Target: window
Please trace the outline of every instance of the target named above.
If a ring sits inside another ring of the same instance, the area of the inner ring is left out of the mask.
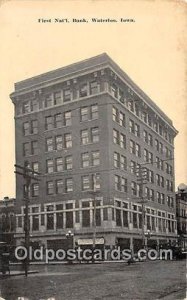
[[[62,101],[61,96],[61,91],[58,91],[54,93],[54,105],[58,105],[61,104]]]
[[[126,170],[127,168],[127,158],[125,156],[121,155],[120,160],[120,166],[122,170]]]
[[[48,181],[47,184],[47,195],[51,195],[54,194],[54,185],[53,181]]]
[[[159,157],[156,157],[156,165],[159,170],[160,168],[160,161]]]
[[[156,196],[157,194],[157,202],[161,204],[161,196],[160,192],[157,192]]]
[[[134,112],[134,102],[131,100],[129,100],[128,103],[128,109],[133,112]]]
[[[166,167],[166,173],[170,175],[174,174],[173,173],[173,169],[171,165],[167,163],[165,163]]]
[[[153,171],[149,170],[147,170],[148,179],[150,183],[154,183],[154,175]]]
[[[65,112],[64,115],[64,125],[67,126],[71,126],[72,122],[71,115],[71,111],[67,111],[69,112]]]
[[[38,153],[38,142],[36,141],[32,141],[31,144],[31,152],[33,155],[37,155]]]
[[[85,227],[89,227],[90,225],[90,210],[88,209],[83,210],[85,209],[83,208],[89,208],[90,205],[88,201],[83,201],[82,204],[82,209],[83,207],[82,214],[82,226]]]
[[[131,160],[130,165],[130,169],[132,174],[136,174],[137,169],[136,166],[136,162]]]
[[[53,205],[48,205],[47,208],[47,230],[54,230],[54,216],[53,209],[54,209]]]
[[[73,179],[71,178],[67,178],[65,181],[65,191],[68,192],[72,192],[73,190]]]
[[[119,123],[120,125],[125,127],[125,116],[121,111],[119,114]]]
[[[163,129],[161,125],[159,123],[159,133],[162,137],[163,133]]]
[[[97,166],[100,165],[100,152],[99,151],[96,151],[92,152],[91,156],[92,154],[92,164],[93,166]]]
[[[23,108],[22,106],[23,110],[23,113],[29,113],[30,111],[30,103],[31,102],[27,101],[23,103]]]
[[[118,96],[118,89],[116,85],[114,83],[111,87],[111,93],[113,97],[117,98]]]
[[[148,143],[148,135],[147,131],[144,130],[143,132],[144,142]]]
[[[93,128],[91,128],[91,139],[93,143],[99,142],[99,128],[97,127]]]
[[[64,135],[65,147],[66,148],[71,148],[72,146],[72,137],[71,133],[68,133]]]
[[[35,99],[31,101],[31,110],[32,112],[37,111],[38,107],[38,103],[36,99]]]
[[[84,129],[86,130],[82,130],[81,133],[81,142],[84,146],[85,145],[89,143],[89,134],[88,129]]]
[[[118,122],[118,110],[114,107],[113,106],[112,111],[113,121]]]
[[[49,152],[53,151],[53,138],[51,137],[49,138],[47,138],[46,141],[46,151]]]
[[[62,115],[60,112],[58,115],[57,113],[54,117],[55,127],[58,128],[62,127]]]
[[[63,170],[63,161],[62,157],[58,157],[60,158],[56,158],[56,171],[58,172],[62,172]]]
[[[62,136],[60,135],[55,137],[55,142],[56,150],[62,150],[63,148],[63,143]]]
[[[133,213],[133,228],[137,228],[138,226],[138,222],[137,224],[138,220],[137,222],[138,214],[137,213]]]
[[[103,209],[103,218],[104,222],[106,220],[108,220],[108,208],[106,207],[104,208]]]
[[[23,132],[24,136],[26,136],[30,134],[29,127],[29,122],[25,122],[24,124],[23,122]]]
[[[147,122],[147,113],[146,112],[142,112],[142,119],[146,124]]]
[[[114,143],[119,145],[120,141],[119,140],[119,132],[117,130],[113,129],[113,141]]]
[[[160,195],[161,203],[162,204],[164,205],[165,203],[165,196],[162,192]]]
[[[134,106],[134,111],[137,117],[138,116],[139,118],[140,111],[138,106],[136,102]]]
[[[120,89],[119,88],[118,94],[118,98],[121,103],[124,103],[124,94],[122,90]]]
[[[140,185],[133,181],[131,183],[131,193],[132,195],[140,197]]]
[[[53,104],[53,99],[52,94],[48,94],[50,95],[46,95],[45,100],[45,107],[47,108],[52,106]]]
[[[114,166],[117,168],[121,167],[120,166],[120,154],[116,152],[114,152]]]
[[[156,122],[154,122],[153,127],[156,132],[158,132],[158,123]]]
[[[99,93],[100,89],[100,87],[99,83],[98,83],[95,81],[94,81],[90,83],[90,93],[91,95]]]
[[[135,128],[134,126],[135,130],[134,128],[135,132],[135,136],[140,137],[140,126],[139,125],[135,123]]]
[[[153,138],[151,134],[148,134],[148,144],[151,146],[153,146]]]
[[[81,85],[80,90],[80,97],[86,97],[88,94],[88,87],[87,83],[85,83]]]
[[[52,116],[47,116],[49,117],[45,117],[45,128],[46,130],[50,130],[53,129],[53,120]]]
[[[53,173],[54,172],[54,168],[53,161],[52,159],[48,159],[46,162],[46,167],[47,171],[46,169],[47,173]]]
[[[86,176],[82,176],[82,190],[89,190],[90,188],[90,184],[89,175],[84,175]]]
[[[28,156],[30,153],[30,146],[28,142],[26,143],[24,143],[23,146],[23,156]]]
[[[140,145],[136,143],[135,148],[135,154],[138,158],[139,157],[141,156],[141,152]]]
[[[155,139],[155,146],[157,150],[158,152],[159,150],[159,143],[157,139]]]
[[[62,229],[64,227],[63,224],[63,212],[57,212],[56,215],[56,228],[58,229]],[[59,210],[63,210],[63,208],[63,205],[56,205],[56,209]],[[61,206],[62,206],[61,208],[60,206]]]
[[[156,183],[159,187],[160,185],[160,175],[158,174],[156,174]]]
[[[92,175],[92,183],[93,189],[98,190],[100,190],[100,174],[95,174],[97,175]]]
[[[153,164],[153,154],[150,152],[148,152],[148,162],[152,164]]]
[[[122,148],[126,148],[126,139],[125,135],[121,134],[120,135],[120,147]]]
[[[32,216],[32,230],[34,231],[38,231],[39,229],[39,215],[37,214],[39,211],[38,207],[33,207],[32,210],[32,214],[35,214],[33,215]]]
[[[31,123],[31,134],[37,134],[38,132],[38,121],[36,120],[32,120]]]
[[[61,179],[57,180],[56,181],[56,193],[59,194],[63,193],[63,180]]]
[[[70,89],[65,89],[63,92],[63,102],[67,102],[71,101],[71,93]]]
[[[72,211],[68,211],[67,213],[66,211],[66,228],[73,228],[73,213]],[[66,205],[66,209],[68,210],[73,208],[73,204],[71,203],[67,203]]]
[[[152,126],[152,119],[150,115],[148,113],[148,124],[151,128]]]
[[[148,162],[148,150],[146,149],[144,149],[144,161],[147,162]]]
[[[117,208],[116,209],[116,226],[122,226],[121,212],[121,209]]]
[[[131,140],[130,141],[130,152],[131,154],[135,154],[135,142]]]
[[[81,121],[87,121],[89,119],[88,112],[88,107],[83,107],[80,109]]]
[[[160,184],[163,188],[164,186],[164,177],[162,176],[160,176]]]
[[[115,190],[120,190],[120,176],[116,175],[115,176]]]
[[[149,199],[152,201],[154,201],[154,191],[155,190],[151,189],[149,191]]]
[[[134,133],[134,121],[130,120],[129,121],[129,129],[130,133]]]
[[[92,120],[97,119],[98,119],[98,105],[96,104],[94,105],[92,105],[91,108],[91,118]]]
[[[122,177],[121,180],[121,191],[123,192],[127,192],[127,179],[126,179]]]
[[[71,170],[73,167],[72,156],[66,156],[65,159],[65,166],[66,170]]]
[[[33,162],[32,165],[32,170],[35,172],[39,172],[39,163],[37,162]],[[34,175],[36,175],[35,173]]]
[[[163,153],[163,145],[160,141],[159,146],[159,151],[162,155]]]
[[[82,167],[84,168],[89,167],[90,163],[89,158],[89,153],[83,153],[82,156]]]
[[[32,196],[34,197],[39,196],[39,184],[37,183],[33,183],[32,186]]]

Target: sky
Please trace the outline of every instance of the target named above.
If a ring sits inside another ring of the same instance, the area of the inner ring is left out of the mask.
[[[182,182],[187,183],[187,161],[186,157],[187,139],[187,106],[186,73],[187,33],[186,27],[187,19],[187,7],[185,1],[174,1],[122,0],[115,1],[111,0],[99,1],[101,0],[35,1],[20,0],[6,1],[0,0],[0,128],[0,199],[6,196],[15,197],[15,176],[14,172],[15,154],[14,127],[14,107],[8,95],[14,91],[14,83],[39,74],[56,69],[81,60],[106,52],[131,78],[172,120],[175,127],[179,132],[175,140],[175,175],[176,187]],[[113,23],[93,23],[91,18],[115,18],[119,22]],[[54,18],[69,19],[68,23],[55,23]],[[73,18],[80,19],[84,18],[89,22],[72,22]],[[120,22],[121,18],[134,20],[134,22]],[[38,19],[52,20],[50,22],[38,22]]]

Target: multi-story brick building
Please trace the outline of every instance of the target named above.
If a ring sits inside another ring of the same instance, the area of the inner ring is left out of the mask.
[[[31,186],[29,208],[31,237],[33,241],[53,247],[60,246],[65,248],[66,240],[65,235],[69,229],[74,233],[74,242],[82,244],[91,242],[95,226],[93,221],[94,211],[96,212],[96,244],[104,242],[105,246],[112,246],[119,244],[124,246],[137,248],[141,246],[142,207],[140,197],[141,187],[136,175],[137,167],[142,164],[147,168],[147,178],[143,188],[146,212],[145,217],[145,232],[150,229],[151,233],[150,243],[176,239],[175,199],[174,186],[174,137],[178,134],[171,121],[158,107],[119,67],[108,55],[103,54],[98,56],[16,83],[15,90],[10,96],[15,106],[16,164],[22,165],[27,160],[32,168],[41,173],[40,182],[33,182]],[[22,201],[24,193],[24,179],[17,174],[16,178],[17,220],[17,236],[18,243],[24,236],[24,202]],[[94,181],[96,194],[91,193]],[[96,211],[94,207],[94,197],[96,197]]]

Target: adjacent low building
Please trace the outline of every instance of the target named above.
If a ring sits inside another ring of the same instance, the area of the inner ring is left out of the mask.
[[[30,190],[29,203],[30,228],[31,240],[37,244],[55,248],[63,248],[67,247],[66,233],[71,231],[75,245],[93,244],[93,237],[96,232],[96,244],[106,247],[118,246],[137,249],[142,247],[142,222],[144,226],[144,233],[149,232],[149,242],[153,246],[175,240],[177,235],[175,212],[176,214],[174,176],[174,139],[177,133],[172,122],[160,108],[147,96],[106,53],[101,55],[16,83],[15,90],[10,96],[15,107],[15,120],[16,164],[23,166],[27,160],[33,170],[41,173],[39,182],[32,181]],[[17,219],[16,234],[17,242],[21,243],[24,238],[24,203],[25,179],[17,173],[16,178],[16,215]],[[142,167],[147,176],[140,183],[137,173]],[[142,221],[142,209],[145,205],[145,217]]]
[[[1,200],[0,201],[0,241],[6,242],[8,245],[12,245],[13,246],[15,242],[14,237],[15,232],[16,230],[15,213],[14,208],[15,210],[15,199],[13,198],[5,197]]]
[[[180,243],[182,247],[187,247],[187,185],[183,184],[181,184],[178,186],[178,190],[176,193],[176,213],[177,225],[177,229],[179,237],[179,243]]]

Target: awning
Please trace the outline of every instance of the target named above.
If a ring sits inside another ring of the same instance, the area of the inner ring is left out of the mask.
[[[78,245],[93,245],[93,239],[78,239],[77,242]],[[95,240],[95,244],[98,245],[103,245],[104,243],[104,238],[96,238]]]

